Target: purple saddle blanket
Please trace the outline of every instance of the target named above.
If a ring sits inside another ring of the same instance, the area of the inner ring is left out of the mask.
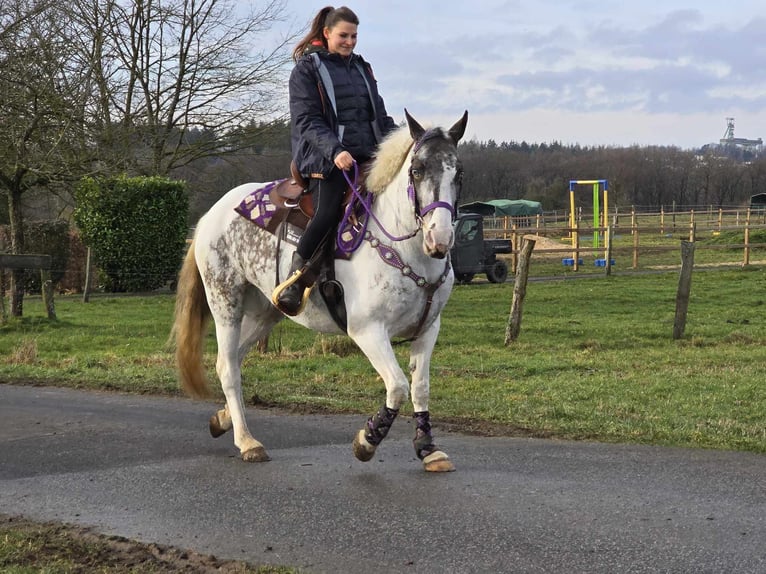
[[[289,232],[284,238],[292,243],[296,243],[309,221],[308,217],[298,208],[287,208],[275,205],[270,198],[270,193],[282,180],[276,180],[247,194],[235,208],[236,212],[259,227],[275,235],[279,232],[281,223],[286,222],[291,224]],[[336,258],[348,259],[352,253],[347,249],[339,248],[338,243],[343,245],[358,244],[357,234],[361,231],[359,227],[351,225],[346,222],[336,244],[335,254]]]
[[[284,211],[292,211],[279,207],[272,202],[270,198],[270,193],[282,180],[278,180],[269,183],[247,194],[235,209],[235,211],[248,220],[260,227],[272,233],[276,233],[276,230],[283,221],[291,219],[288,213],[284,213]],[[306,225],[297,225],[303,229]],[[306,219],[304,215],[301,219]]]

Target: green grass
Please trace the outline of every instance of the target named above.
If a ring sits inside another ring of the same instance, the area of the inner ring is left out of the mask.
[[[766,362],[766,269],[756,267],[694,273],[685,338],[672,340],[678,272],[635,274],[564,281],[533,281],[528,284],[520,339],[507,348],[503,343],[514,285],[475,284],[457,287],[443,315],[441,335],[432,359],[431,410],[435,421],[452,421],[466,428],[481,427],[486,431],[566,438],[731,449],[766,452],[766,387],[763,383],[763,366]],[[172,354],[165,346],[172,315],[173,296],[158,295],[149,297],[94,297],[88,305],[73,297],[56,298],[57,322],[46,321],[40,299],[27,299],[24,318],[0,327],[0,381],[38,381],[50,384],[145,393],[177,393]],[[296,409],[372,413],[385,399],[384,385],[362,354],[344,337],[322,337],[285,320],[273,332],[267,355],[251,352],[244,365],[244,395],[247,402]],[[209,337],[205,364],[213,378],[215,340]],[[408,344],[396,349],[401,365],[406,368]]]

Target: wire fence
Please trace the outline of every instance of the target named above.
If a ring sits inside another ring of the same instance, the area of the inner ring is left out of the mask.
[[[485,232],[488,238],[499,238],[511,240],[513,246],[512,269],[516,269],[517,258],[524,236],[534,236],[537,244],[533,255],[538,259],[561,259],[561,265],[570,266],[572,271],[578,271],[588,257],[593,257],[595,266],[604,266],[615,257],[621,256],[620,268],[635,270],[679,266],[680,240],[695,242],[697,253],[696,265],[740,265],[745,266],[758,262],[757,258],[766,258],[766,214],[763,210],[735,209],[639,212],[632,209],[626,213],[613,212],[605,219],[600,217],[601,226],[583,225],[581,221],[589,221],[592,214],[578,214],[573,218],[547,218],[542,215],[529,218],[496,217],[485,220]]]

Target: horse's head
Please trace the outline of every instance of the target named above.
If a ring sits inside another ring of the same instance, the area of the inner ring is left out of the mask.
[[[409,173],[409,192],[414,203],[417,216],[422,218],[423,246],[425,253],[431,257],[442,259],[447,255],[454,242],[454,235],[452,223],[457,207],[457,202],[462,180],[463,169],[457,154],[457,144],[464,134],[467,122],[468,111],[447,131],[440,128],[425,129],[405,110],[406,119],[414,144]]]

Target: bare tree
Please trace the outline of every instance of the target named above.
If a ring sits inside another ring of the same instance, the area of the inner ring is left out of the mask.
[[[91,82],[96,96],[89,110],[104,164],[136,173],[167,175],[174,169],[201,158],[236,151],[248,145],[245,135],[250,133],[236,128],[269,120],[281,120],[286,112],[285,71],[291,34],[277,38],[270,30],[283,18],[284,1],[270,0],[244,14],[237,13],[240,4],[229,0],[132,0],[77,0],[77,15],[87,41],[81,43],[80,51],[93,59]],[[194,131],[218,134],[218,138],[189,138]]]
[[[83,139],[78,133],[82,125],[73,113],[74,105],[83,95],[82,71],[72,64],[70,57],[70,37],[65,15],[54,1],[11,0],[0,2],[0,125],[0,192],[7,197],[11,236],[11,253],[21,253],[24,249],[22,198],[27,192],[41,187],[52,188],[75,177],[77,149]],[[19,317],[23,310],[22,272],[17,270],[12,273],[11,314]]]

